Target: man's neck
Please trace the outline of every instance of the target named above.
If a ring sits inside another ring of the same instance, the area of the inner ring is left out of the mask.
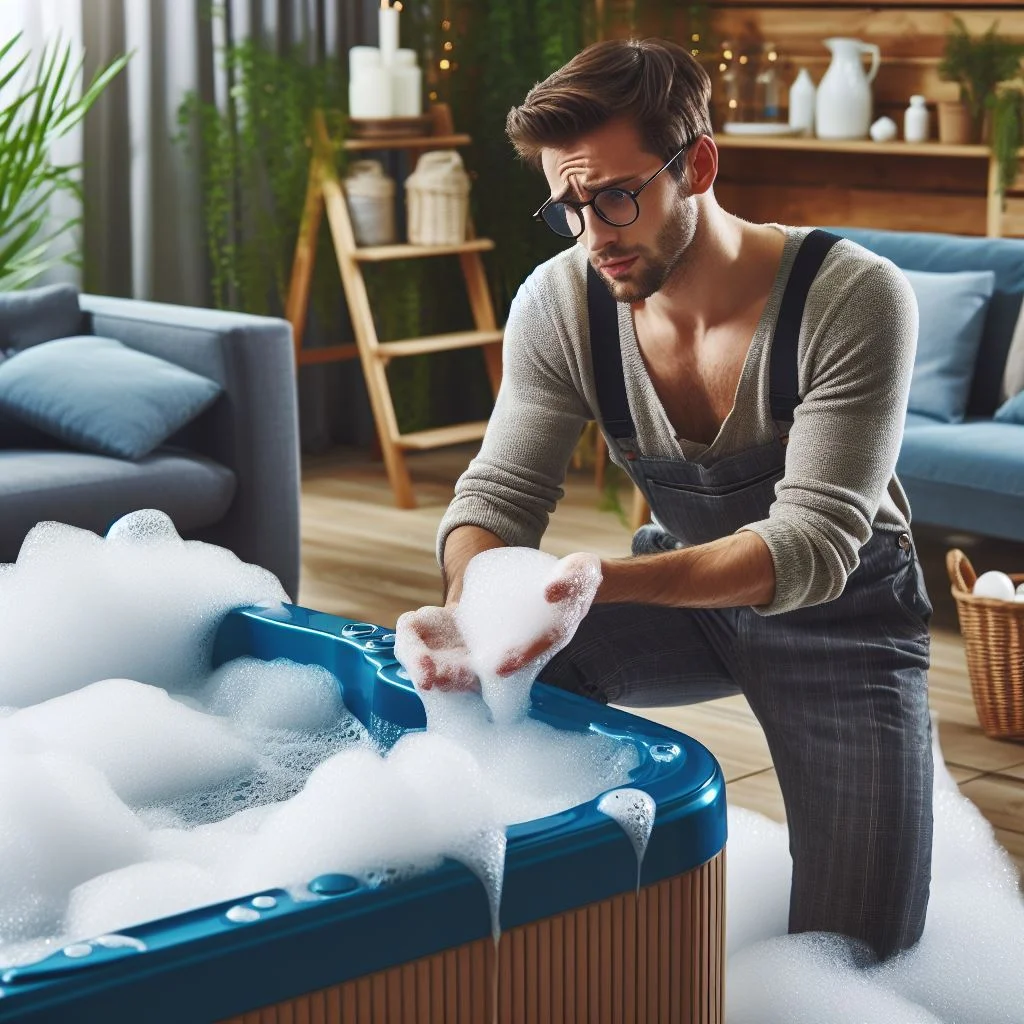
[[[686,257],[660,290],[645,301],[633,305],[634,316],[647,320],[670,322],[678,330],[688,336],[699,335],[732,318],[753,296],[753,292],[762,290],[765,277],[759,254],[763,246],[756,244],[762,229],[724,211],[712,200],[700,203],[695,235]]]

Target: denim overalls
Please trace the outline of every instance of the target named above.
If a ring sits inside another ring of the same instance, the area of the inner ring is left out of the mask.
[[[785,801],[793,863],[789,931],[834,931],[866,941],[881,957],[913,944],[921,936],[928,901],[932,834],[932,763],[927,688],[930,607],[910,534],[876,527],[839,599],[767,617],[750,608],[684,609],[632,604],[594,605],[571,642],[543,672],[544,680],[605,702],[636,706],[680,705],[742,691],[764,730]],[[836,236],[814,230],[804,239],[790,272],[770,348],[770,404],[778,434],[772,441],[704,465],[684,458],[650,458],[636,455],[635,431],[626,396],[614,300],[592,269],[587,268],[591,346],[603,429],[624,455],[633,480],[646,496],[656,521],[634,536],[634,555],[709,542],[766,517],[785,467],[785,431],[799,402],[797,346],[807,292]]]

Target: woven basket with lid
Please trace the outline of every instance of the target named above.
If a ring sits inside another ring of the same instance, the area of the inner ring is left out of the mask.
[[[469,180],[459,153],[449,150],[427,152],[420,157],[414,171],[405,181],[409,243],[420,245],[459,244],[467,239]]]
[[[969,560],[961,550],[953,549],[947,553],[946,563],[964,641],[973,698],[982,729],[989,738],[1024,740],[1024,603],[974,596],[972,590],[977,577]],[[1024,574],[1010,575],[1015,585],[1024,584]]]

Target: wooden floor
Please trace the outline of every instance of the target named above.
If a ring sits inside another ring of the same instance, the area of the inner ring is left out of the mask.
[[[439,578],[434,552],[436,530],[458,476],[472,454],[467,448],[455,448],[412,455],[410,461],[419,507],[412,511],[395,509],[382,464],[357,453],[307,461],[303,476],[303,573],[299,602],[310,608],[390,626],[403,611],[439,602]],[[1024,870],[1024,744],[990,741],[980,730],[972,701],[954,606],[944,568],[945,551],[951,546],[964,548],[978,572],[990,569],[1024,573],[1024,546],[965,536],[951,537],[919,527],[915,534],[935,612],[933,623],[933,659],[930,680],[932,706],[938,717],[940,740],[949,769],[967,795],[993,824],[998,838]],[[642,713],[697,738],[715,754],[725,773],[730,801],[784,820],[782,800],[763,734],[742,696],[681,708],[649,709]],[[558,556],[585,549],[609,556],[628,554],[630,531],[613,511],[602,511],[591,475],[572,473],[541,547]]]

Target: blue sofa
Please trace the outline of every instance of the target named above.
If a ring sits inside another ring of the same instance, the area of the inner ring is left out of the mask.
[[[297,599],[300,561],[299,512],[299,450],[295,368],[290,325],[281,319],[146,302],[78,294],[67,286],[50,286],[35,293],[10,293],[0,305],[0,349],[20,350],[52,339],[81,335],[102,335],[221,383],[223,391],[212,405],[150,455],[134,461],[73,449],[0,413],[0,563],[15,561],[26,533],[39,521],[54,520],[101,533],[117,518],[139,508],[156,508],[168,513],[182,536],[218,544],[273,572],[292,599]]]
[[[909,412],[896,472],[910,499],[914,522],[1016,541],[1024,541],[1024,424],[993,421],[993,415],[1005,398],[1004,375],[1024,297],[1024,239],[995,239],[938,234],[835,227],[828,228],[889,259],[902,269],[943,273],[970,270],[992,270],[995,274],[995,290],[986,313],[964,422],[950,424]]]

